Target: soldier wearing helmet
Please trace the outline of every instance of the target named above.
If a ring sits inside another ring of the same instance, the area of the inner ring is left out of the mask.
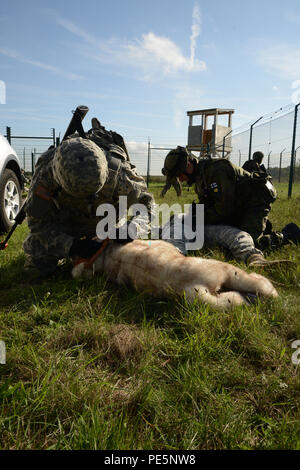
[[[257,151],[253,153],[252,160],[247,160],[242,167],[245,170],[251,173],[255,172],[263,175],[264,176],[269,176],[265,167],[262,163],[264,156],[264,155],[261,151]]]
[[[247,255],[244,259],[249,265],[256,264],[265,265],[266,261],[263,257],[262,250],[270,250],[281,246],[290,241],[300,242],[300,229],[294,224],[286,226],[280,233],[272,231],[272,225],[268,220],[268,216],[271,209],[271,204],[276,200],[276,192],[268,177],[256,173],[252,174],[237,166],[226,159],[213,159],[207,158],[198,160],[181,149],[177,147],[166,156],[164,167],[166,171],[191,185],[195,184],[195,191],[199,199],[199,203],[204,204],[204,215],[205,225],[214,226],[217,234],[217,226],[222,226],[238,228],[248,240],[249,249]],[[237,243],[238,237],[234,236]],[[228,246],[228,241],[223,244]]]
[[[54,272],[59,259],[70,257],[90,258],[99,248],[99,243],[93,240],[96,235],[96,226],[100,219],[96,215],[97,208],[100,204],[109,203],[117,207],[119,196],[128,196],[128,204],[141,203],[151,212],[154,202],[152,195],[148,192],[144,179],[136,173],[135,166],[128,161],[124,149],[113,143],[109,144],[102,148],[90,138],[83,138],[74,133],[58,147],[49,149],[38,160],[29,191],[25,209],[30,233],[23,245],[26,256],[25,269],[35,277],[44,277]]]

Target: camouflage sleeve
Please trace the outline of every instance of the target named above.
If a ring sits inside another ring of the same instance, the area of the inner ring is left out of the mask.
[[[234,178],[234,173],[230,171],[223,172],[215,171],[213,177],[208,184],[208,196],[205,200],[205,206],[204,210],[205,224],[218,224],[226,221],[233,214],[235,206],[235,192],[236,184]]]
[[[258,172],[256,173],[262,173],[264,172],[259,164],[253,160],[247,160],[241,168],[250,173]]]
[[[138,238],[146,238],[150,230],[150,223],[155,217],[155,203],[153,195],[148,192],[144,178],[137,173],[134,165],[127,161],[123,163],[118,178],[117,186],[115,192],[115,196],[127,196],[127,208],[129,209],[132,204],[141,204],[147,209],[143,213],[135,216],[130,220],[136,227]]]
[[[153,211],[155,202],[152,194],[148,192],[148,190],[144,178],[138,174],[134,165],[127,161],[123,163],[119,173],[118,178],[117,186],[114,193],[118,196],[127,196],[128,207],[133,204],[137,203],[145,205],[149,213]]]
[[[243,169],[251,173],[253,170],[253,162],[252,160],[248,160],[243,164],[242,169]]]
[[[35,245],[29,243],[30,239],[39,240],[40,251],[51,254],[59,259],[68,256],[69,250],[73,242],[74,238],[64,233],[63,228],[59,226],[58,219],[58,214],[59,208],[53,196],[58,189],[58,185],[54,181],[51,168],[51,156],[47,151],[40,159],[33,177],[26,202],[25,209],[27,217],[27,221],[30,233],[26,247],[30,247]],[[46,198],[42,197],[38,194],[41,187]],[[31,248],[26,249],[24,250],[34,257],[34,253],[29,252]]]

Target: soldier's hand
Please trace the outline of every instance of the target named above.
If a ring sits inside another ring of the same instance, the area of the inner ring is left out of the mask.
[[[75,239],[68,255],[72,258],[78,257],[83,258],[90,258],[95,253],[98,251],[101,245],[100,243],[94,240],[86,239],[81,240]]]

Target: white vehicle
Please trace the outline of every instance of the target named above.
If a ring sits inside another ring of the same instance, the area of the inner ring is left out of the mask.
[[[5,137],[0,134],[0,231],[8,231],[14,223],[14,220],[22,205],[22,187],[23,187],[20,163],[17,155]]]

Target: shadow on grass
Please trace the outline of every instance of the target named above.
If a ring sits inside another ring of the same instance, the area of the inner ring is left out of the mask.
[[[20,255],[0,268],[0,308],[7,312],[27,313],[31,306],[50,308],[54,311],[69,310],[75,304],[77,308],[86,310],[85,306],[89,303],[94,311],[106,316],[113,323],[119,322],[140,324],[146,321],[149,322],[153,321],[161,325],[165,323],[167,317],[177,308],[173,300],[156,299],[148,294],[138,293],[133,287],[125,285],[120,286],[109,280],[105,274],[98,274],[91,280],[73,280],[70,273],[72,266],[71,262],[66,262],[58,267],[52,276],[44,280],[30,281],[26,280],[24,269],[24,255]]]

